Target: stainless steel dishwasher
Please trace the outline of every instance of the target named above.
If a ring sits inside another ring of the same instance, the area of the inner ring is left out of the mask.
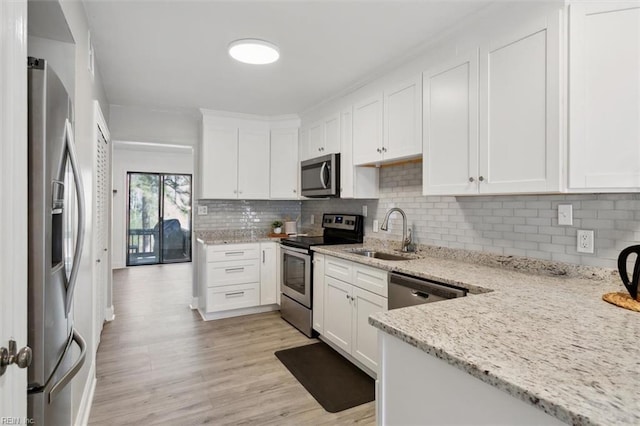
[[[388,310],[399,308],[441,301],[443,300],[466,296],[468,290],[435,281],[393,272],[390,276],[388,290]]]

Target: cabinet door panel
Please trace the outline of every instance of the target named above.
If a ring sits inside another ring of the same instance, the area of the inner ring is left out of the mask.
[[[351,285],[325,275],[325,288],[324,333],[325,337],[347,353],[351,353],[352,343],[352,305],[351,301],[352,287]]]
[[[369,316],[375,313],[387,310],[387,299],[356,287],[353,287],[354,308],[353,311],[353,330],[352,355],[366,366],[374,371],[377,371],[378,363],[377,329],[368,323]]]
[[[481,133],[480,150],[480,174],[484,180],[479,187],[482,193],[521,192],[547,192],[560,190],[559,166],[560,104],[559,16],[553,16],[483,49],[481,57],[484,63],[481,68],[485,73],[483,85],[484,92],[481,115],[481,123],[484,127]]]
[[[239,133],[238,176],[238,198],[245,199],[269,199],[269,160],[270,156],[269,135],[267,131],[256,131],[240,129]]]
[[[309,129],[309,157],[312,158],[322,155],[322,149],[324,146],[324,123],[321,121],[312,125]]]
[[[340,118],[339,113],[328,117],[324,121],[324,142],[322,154],[336,153],[340,152]]]
[[[203,199],[226,198],[237,198],[238,156],[238,134],[237,129],[219,128],[205,125],[203,128],[203,136],[200,167],[201,181],[201,196]]]
[[[313,329],[319,333],[324,335],[324,297],[325,277],[324,273],[325,257],[321,254],[315,253],[313,259],[313,289],[312,312]]]
[[[420,155],[422,151],[421,136],[421,116],[422,110],[421,94],[422,88],[421,79],[417,78],[399,85],[385,92],[384,99],[384,141],[383,156],[385,161]]]
[[[337,279],[350,283],[352,281],[353,273],[353,262],[329,256],[327,256],[325,263],[325,271],[326,275],[330,276]]]
[[[376,96],[354,104],[353,121],[353,157],[354,165],[359,165],[376,162],[382,160],[382,155],[380,151],[383,145],[383,101],[382,96]]]
[[[276,244],[270,242],[268,243],[260,243],[261,252],[260,267],[260,305],[276,304],[277,300],[277,295],[278,287],[276,269],[276,264],[277,260],[276,253]]]
[[[424,73],[424,129],[423,134],[424,142],[423,195],[443,194],[452,195],[460,195],[477,193],[478,136],[477,119],[478,85],[477,87],[478,71],[477,51]]]
[[[299,166],[298,159],[298,133],[296,129],[290,130],[275,130],[271,132],[270,175],[271,173],[270,190],[270,197],[273,199],[298,199],[297,189],[298,171]]]
[[[570,175],[569,183],[571,188],[582,189],[640,189],[640,6],[636,3],[601,2],[585,4],[571,4],[570,9],[570,74],[569,78],[570,110],[570,133],[569,137]]]

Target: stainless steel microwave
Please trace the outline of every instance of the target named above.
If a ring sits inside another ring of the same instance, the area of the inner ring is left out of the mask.
[[[340,197],[340,153],[334,153],[307,160],[301,162],[301,195],[307,197]]]

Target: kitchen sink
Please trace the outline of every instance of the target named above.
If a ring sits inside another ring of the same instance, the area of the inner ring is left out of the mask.
[[[350,251],[353,254],[384,260],[397,261],[402,261],[411,260],[412,258],[407,256],[394,254],[372,250],[363,249],[354,250]]]

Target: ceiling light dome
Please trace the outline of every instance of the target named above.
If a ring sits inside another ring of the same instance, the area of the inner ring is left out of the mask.
[[[279,60],[279,50],[277,46],[269,42],[258,39],[240,39],[229,44],[228,50],[231,57],[241,62],[249,64],[269,64]]]

